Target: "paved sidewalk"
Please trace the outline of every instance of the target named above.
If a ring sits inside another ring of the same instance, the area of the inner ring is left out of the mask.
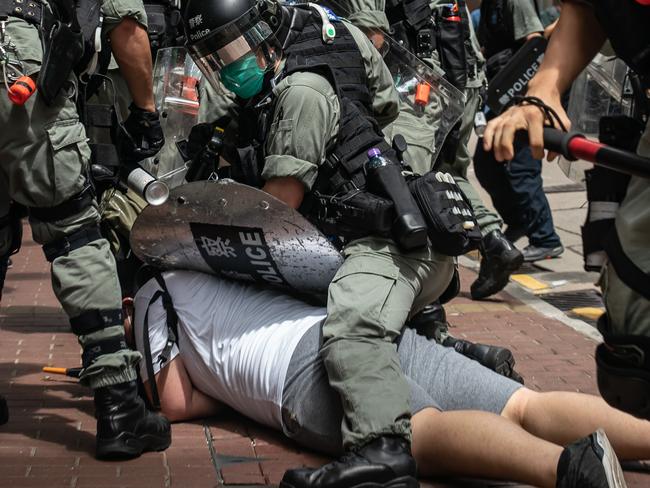
[[[11,422],[0,428],[0,487],[72,487],[176,487],[253,486],[277,483],[285,469],[299,465],[318,465],[326,459],[298,449],[285,441],[279,435],[231,413],[218,419],[173,425],[173,445],[166,452],[149,454],[128,462],[100,462],[93,459],[94,422],[90,392],[69,378],[45,376],[40,369],[45,365],[74,367],[79,365],[80,349],[73,335],[68,332],[67,320],[52,294],[48,268],[40,248],[30,241],[27,230],[26,241],[9,272],[0,315],[0,393],[9,399]],[[447,309],[456,336],[487,342],[501,343],[512,348],[518,361],[518,368],[531,388],[545,390],[554,389],[595,393],[593,353],[594,342],[557,321],[546,317],[504,293],[484,302],[472,302],[466,297],[470,282],[474,279],[474,272],[462,270],[463,292]],[[422,486],[499,486],[503,483],[487,482],[434,482]],[[629,487],[650,486],[650,475],[627,473]]]

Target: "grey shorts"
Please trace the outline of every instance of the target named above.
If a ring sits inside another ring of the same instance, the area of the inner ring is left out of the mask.
[[[429,406],[442,411],[461,410],[478,410],[500,414],[509,399],[521,385],[490,370],[456,352],[451,348],[444,347],[417,334],[412,329],[406,329],[398,348],[400,362],[411,388],[410,401],[412,415]],[[290,438],[303,445],[333,455],[341,453],[341,424],[343,417],[339,396],[329,385],[326,372],[318,353],[321,343],[321,326],[315,326],[303,336],[292,357],[285,380],[282,411],[284,432]]]

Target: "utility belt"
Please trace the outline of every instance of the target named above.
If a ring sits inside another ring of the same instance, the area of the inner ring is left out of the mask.
[[[110,58],[110,50],[101,50],[101,36],[95,35],[101,30],[102,20],[100,9],[96,1],[88,0],[81,0],[75,3],[62,0],[51,0],[48,6],[40,0],[0,0],[0,17],[14,17],[22,19],[37,28],[43,44],[43,58],[37,84],[41,96],[48,105],[52,104],[73,71],[79,76],[90,75],[99,70],[107,68]]]
[[[412,250],[418,247],[408,248],[401,242],[409,227],[400,221],[400,215],[396,210],[395,199],[412,198],[418,210],[424,218],[428,243],[437,251],[448,256],[457,256],[477,248],[481,240],[481,234],[469,201],[449,174],[430,172],[423,176],[412,176],[407,179],[408,194],[387,198],[365,189],[360,189],[351,183],[347,186],[348,190],[336,195],[325,195],[316,191],[308,199],[308,218],[327,235],[335,235],[349,241],[371,235],[391,237],[405,250]]]

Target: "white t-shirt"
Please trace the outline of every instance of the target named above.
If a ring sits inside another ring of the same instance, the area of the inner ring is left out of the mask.
[[[276,428],[281,428],[281,411],[283,387],[291,356],[304,333],[325,318],[326,309],[311,306],[279,292],[192,271],[173,271],[162,274],[179,318],[178,331],[178,345],[173,348],[170,360],[180,354],[194,386],[209,396],[219,400],[260,423]],[[167,341],[166,315],[160,298],[150,306],[148,319],[151,350],[155,374],[160,370],[158,359]],[[135,298],[135,333],[137,349],[144,355],[143,342],[144,316],[151,298],[160,287],[153,278],[139,290]],[[139,364],[143,380],[149,379],[144,360]]]

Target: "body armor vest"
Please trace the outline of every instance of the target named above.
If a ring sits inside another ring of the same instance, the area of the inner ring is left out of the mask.
[[[400,43],[404,48],[415,53],[420,58],[429,58],[437,51],[443,70],[447,73],[447,78],[457,89],[464,90],[467,82],[467,78],[476,73],[478,62],[472,46],[470,22],[465,0],[457,0],[458,12],[453,14],[445,10],[450,4],[443,4],[432,10],[429,0],[388,0],[386,4],[386,14],[391,27],[391,33]],[[446,16],[453,16],[453,21],[449,20]]]
[[[363,58],[352,35],[342,22],[335,21],[336,36],[331,44],[322,40],[322,26],[319,16],[307,9],[298,7],[285,7],[291,20],[291,28],[285,46],[285,69],[283,77],[298,72],[313,72],[326,78],[331,84],[339,99],[341,111],[337,138],[319,169],[317,178],[311,192],[307,194],[300,211],[325,232],[334,228],[342,229],[336,218],[368,220],[368,216],[359,214],[351,207],[344,207],[350,214],[342,217],[339,211],[338,216],[327,223],[324,221],[333,213],[327,207],[333,196],[353,195],[366,187],[364,165],[367,160],[367,150],[374,147],[379,149],[383,156],[397,162],[396,153],[386,142],[380,128],[372,116],[372,97],[370,92]],[[269,127],[275,108],[275,98],[266,96],[256,105],[250,104],[243,108],[226,130],[225,140],[237,140],[237,147],[228,146],[223,149],[226,160],[237,161],[232,167],[232,178],[258,188],[262,183],[260,175],[264,162],[266,141]],[[392,202],[370,195],[379,210],[375,213],[382,216],[392,210]],[[390,231],[390,221],[380,217],[384,225],[383,231]],[[362,230],[358,236],[369,234]],[[337,235],[351,235],[343,231]]]
[[[183,44],[183,34],[182,19],[180,7],[180,2],[172,0],[150,0],[143,2],[147,17],[148,31],[152,54],[155,61],[157,49],[179,46]]]
[[[313,190],[331,195],[354,188],[362,188],[366,185],[362,166],[367,160],[366,151],[373,147],[379,148],[385,157],[396,157],[393,149],[385,142],[383,134],[375,120],[371,117],[372,101],[363,58],[352,35],[342,22],[335,22],[336,36],[332,43],[325,43],[322,39],[322,28],[319,17],[309,10],[297,7],[287,10],[294,15],[285,53],[286,60],[284,77],[299,72],[314,72],[326,78],[332,85],[340,101],[341,114],[336,144],[328,152],[327,160],[319,169],[318,177]],[[239,162],[239,179],[250,185],[259,186],[261,182],[259,175],[264,159],[264,145],[267,135],[267,129],[275,107],[275,99],[260,106],[244,108],[237,118],[238,148],[226,148],[226,155],[234,156]]]

